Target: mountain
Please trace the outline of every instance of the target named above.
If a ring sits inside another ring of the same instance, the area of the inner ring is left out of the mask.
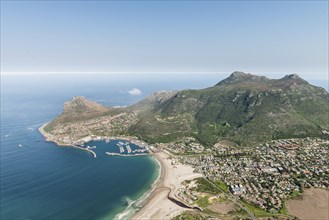
[[[101,105],[95,102],[89,100],[82,96],[75,96],[77,97],[73,97],[71,101],[67,102],[64,103],[63,111],[55,120],[48,124],[45,128],[47,130],[52,130],[52,126],[59,124],[67,124],[67,123],[90,119],[98,116],[106,114],[109,110],[109,108]]]
[[[199,90],[186,90],[175,92],[162,92],[156,93],[133,105],[125,108],[107,108],[82,98],[75,98],[64,106],[64,112],[46,127],[51,134],[60,134],[59,138],[66,136],[74,137],[73,140],[92,134],[104,136],[125,135],[131,135],[139,137],[149,142],[167,142],[184,137],[193,136],[206,146],[210,146],[217,142],[222,140],[234,142],[239,145],[249,145],[274,139],[300,137],[324,137],[329,129],[329,94],[324,89],[311,85],[296,74],[287,75],[280,79],[269,79],[265,77],[241,72],[234,72],[230,76],[211,87]],[[85,131],[81,133],[81,125]],[[88,125],[93,121],[93,126]]]

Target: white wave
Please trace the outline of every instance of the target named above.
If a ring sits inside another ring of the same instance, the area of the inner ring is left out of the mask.
[[[125,198],[128,203],[128,205],[126,209],[122,212],[117,214],[114,218],[116,220],[129,219],[135,213],[144,206],[152,192],[156,189],[156,186],[160,178],[161,174],[161,165],[159,161],[153,158],[155,160],[159,167],[158,170],[159,171],[157,179],[154,181],[152,185],[150,190],[148,190],[140,197],[136,200],[135,201],[131,200],[127,197]]]
[[[46,123],[37,123],[39,124],[34,124],[29,126],[28,128],[27,126],[27,129],[32,131],[39,128],[40,127]]]
[[[123,212],[117,214],[114,218],[116,220],[128,219],[130,217],[136,212],[136,208],[133,206],[134,204],[137,200],[132,200],[128,197],[124,197],[125,202],[127,202],[128,206],[126,208]]]

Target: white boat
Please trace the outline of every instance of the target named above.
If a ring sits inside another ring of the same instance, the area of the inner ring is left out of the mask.
[[[124,149],[121,145],[120,149],[120,153],[123,153],[124,151]]]

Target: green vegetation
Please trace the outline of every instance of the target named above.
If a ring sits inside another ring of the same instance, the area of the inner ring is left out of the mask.
[[[279,210],[279,213],[271,213],[264,210],[260,208],[255,205],[249,203],[245,201],[242,201],[242,202],[245,206],[247,208],[252,212],[253,212],[256,217],[276,217],[281,216],[283,220],[284,219],[290,219],[291,217],[288,213],[286,208],[285,205]],[[281,219],[280,217],[279,219]]]
[[[288,199],[293,199],[297,198],[301,196],[301,193],[300,192],[295,190],[296,191],[293,191],[290,195]]]
[[[49,131],[53,130],[53,123],[51,123],[53,122],[49,123],[42,129],[46,132],[51,132]]]
[[[199,214],[189,211],[186,211],[181,214],[173,218],[172,220],[196,220],[194,219],[202,220],[206,219],[206,218]]]
[[[197,201],[196,202],[199,206],[203,208],[208,206],[209,204],[209,200],[208,202],[209,196],[202,196],[204,197],[199,197]]]
[[[289,215],[285,205],[285,203],[283,203],[282,207],[279,211],[279,213],[285,215]]]
[[[231,141],[241,146],[282,138],[308,137],[322,137],[321,130],[329,130],[328,124],[323,120],[329,107],[329,95],[325,90],[315,87],[298,77],[287,76],[278,80],[272,80],[258,76],[240,73],[236,73],[221,82],[216,86],[200,90],[186,90],[178,92],[165,101],[157,105],[155,110],[142,115],[141,119],[131,131],[139,131],[141,136],[147,136],[154,142],[168,142],[183,136],[192,136],[205,146],[211,146],[218,141],[225,140]],[[294,90],[290,87],[295,83]]]
[[[242,202],[246,207],[246,208],[250,210],[256,217],[271,217],[275,215],[273,214],[272,214],[260,208],[255,206],[255,205],[248,203],[244,201]]]
[[[198,186],[197,187],[196,191],[200,192],[204,192],[212,194],[217,194],[221,192],[218,189],[212,185],[207,181],[203,178],[198,178],[197,181]]]
[[[224,192],[229,193],[229,188],[223,181],[219,180],[218,180],[214,182],[218,187],[224,191]]]

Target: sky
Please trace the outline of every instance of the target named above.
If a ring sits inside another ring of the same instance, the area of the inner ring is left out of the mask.
[[[133,72],[140,73],[214,72],[230,73],[236,70],[254,73],[282,74],[297,73],[323,79],[328,77],[328,1],[133,1],[1,1],[1,73],[85,73]]]

